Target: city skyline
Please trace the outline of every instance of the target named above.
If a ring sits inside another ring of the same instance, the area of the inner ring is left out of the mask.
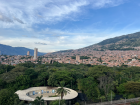
[[[140,1],[138,0],[92,0],[94,1],[88,0],[73,0],[75,1],[67,0],[58,0],[60,1],[52,0],[40,0],[39,2],[35,2],[35,0],[27,0],[23,1],[15,0],[12,1],[8,0],[10,2],[4,1],[6,0],[1,0],[0,7],[0,33],[1,31],[0,38],[0,43],[2,44],[9,45],[15,47],[24,47],[34,49],[35,46],[40,49],[40,52],[46,52],[44,53],[59,51],[59,50],[76,49],[85,47],[102,41],[106,39],[127,34],[138,32],[140,31],[140,25],[139,27],[140,19],[139,21],[140,15],[137,11],[140,11]]]

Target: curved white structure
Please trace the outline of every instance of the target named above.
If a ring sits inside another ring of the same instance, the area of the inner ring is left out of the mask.
[[[59,100],[60,98],[61,97],[57,96],[54,95],[56,95],[55,90],[60,87],[32,87],[24,90],[19,90],[16,92],[15,92],[19,97],[20,100],[30,101],[34,101],[37,96],[39,96],[43,95],[42,99],[45,99],[43,100],[48,101]],[[65,94],[63,98],[65,100],[68,100],[76,98],[78,95],[79,94],[75,91],[71,89],[67,88],[64,88],[70,90],[69,94],[68,92],[66,96]],[[54,97],[51,96],[56,96]]]

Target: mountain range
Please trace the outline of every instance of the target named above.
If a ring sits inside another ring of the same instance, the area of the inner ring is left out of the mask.
[[[33,56],[34,54],[34,50],[23,47],[13,47],[6,45],[0,44],[0,46],[1,56],[2,54],[5,55],[27,55],[27,51],[30,51],[30,55]],[[46,54],[47,53],[44,53],[38,52],[38,56]]]
[[[61,53],[68,52],[66,53],[70,52],[68,53],[81,52],[85,52],[90,51],[88,52],[95,51],[99,51],[114,50],[119,50],[123,51],[130,50],[140,50],[140,32],[136,32],[136,33],[129,34],[116,37],[104,40],[99,43],[95,44],[82,48],[74,50],[65,50],[52,53],[53,54]]]
[[[69,53],[78,52],[95,51],[99,51],[114,50],[119,50],[123,51],[128,50],[140,50],[140,32],[135,32],[137,33],[127,34],[129,35],[124,35],[108,39],[104,40],[99,43],[95,44],[82,48],[74,50],[73,49],[69,50],[64,50],[51,53],[52,54],[62,53],[66,52]],[[29,52],[30,50],[30,55],[32,55],[33,57],[34,51],[34,50],[23,47],[13,47],[6,45],[0,44],[0,48],[1,54],[12,55],[26,55],[28,50]],[[45,53],[38,52],[38,56],[40,55],[44,55]]]

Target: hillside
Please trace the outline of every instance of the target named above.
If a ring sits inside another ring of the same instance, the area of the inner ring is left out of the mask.
[[[81,49],[77,49],[81,51],[87,49],[85,50],[89,49],[88,50],[90,49],[91,51],[91,49],[95,51],[99,51],[112,50],[120,50],[124,51],[129,50],[139,50],[140,48],[140,32],[136,32],[138,33],[127,34],[129,35],[124,35],[117,37],[112,38],[104,40],[96,44],[92,45],[89,46]]]
[[[111,50],[132,50],[137,49],[135,48],[140,46],[140,32],[138,32],[136,33],[125,35],[123,35],[118,37],[107,39],[97,44],[98,45],[100,45],[102,50],[106,50],[104,49]]]
[[[33,56],[34,52],[34,50],[23,47],[13,47],[1,44],[0,43],[0,48],[1,54],[6,55],[27,55],[27,51],[30,51],[30,55]],[[46,53],[42,53],[38,52],[38,55],[43,55]]]
[[[74,50],[65,50],[52,53],[50,54],[61,54],[65,53],[68,54],[75,53],[77,54],[82,52],[86,53],[94,51],[98,51],[113,50],[119,50],[123,51],[130,50],[140,50],[140,32],[135,32],[137,33],[127,34],[129,35],[124,35],[117,37],[112,38],[104,40],[99,43],[95,44],[82,48]]]

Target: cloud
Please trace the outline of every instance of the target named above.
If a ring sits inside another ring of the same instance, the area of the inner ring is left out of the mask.
[[[10,37],[2,36],[4,37],[0,38],[0,42],[3,44],[10,45],[14,47],[19,47],[17,46],[23,47],[30,48],[32,49],[36,47],[42,52],[47,52],[63,50],[70,49],[76,49],[88,46],[89,45],[91,45],[101,41],[107,38],[108,37],[101,37],[95,36],[91,36],[87,34],[88,35],[84,36],[76,35],[71,37],[69,36],[60,36],[59,38],[53,37],[47,37],[47,36],[41,39],[37,38],[27,37],[21,37],[23,38],[17,37]],[[46,40],[43,39],[45,38]],[[47,44],[47,48],[46,46]]]
[[[53,35],[53,33],[57,33],[57,35],[62,34],[58,37],[53,37],[47,36],[47,35],[42,38],[37,36],[39,38],[29,36],[31,33],[25,35],[30,37],[21,36],[23,37],[15,37],[13,36],[15,35],[11,34],[11,37],[4,36],[0,36],[0,42],[3,44],[10,45],[14,47],[18,47],[19,46],[34,49],[36,47],[38,48],[40,52],[52,52],[62,50],[72,49],[76,49],[86,47],[90,45],[92,45],[100,42],[106,39],[121,35],[127,34],[133,32],[126,32],[125,30],[125,33],[118,31],[120,32],[115,32],[109,33],[111,32],[96,33],[96,35],[93,31],[93,33],[78,33],[66,32],[58,30],[45,29],[47,30],[39,33],[35,33],[38,35],[46,34],[44,33],[50,32],[49,34],[51,35],[51,31]],[[99,36],[99,34],[104,34],[104,36]],[[13,32],[9,32],[11,33]],[[21,40],[23,41],[20,41]]]
[[[12,23],[13,21],[11,19],[7,17],[2,14],[0,14],[0,21]]]
[[[80,12],[80,7],[87,5],[87,2],[83,0],[77,0],[73,1],[69,0],[63,1],[65,0],[60,0],[59,2],[55,0],[41,0],[37,2],[35,1],[37,0],[25,0],[24,2],[22,1],[17,0],[9,1],[7,4],[7,1],[3,0],[1,0],[0,9],[0,10],[4,15],[6,17],[2,18],[4,16],[1,16],[1,20],[8,21],[12,20],[11,16],[12,17],[14,17],[13,19],[18,22],[22,24],[25,23],[26,23],[26,26],[32,26],[32,25],[37,23],[38,24],[46,24],[51,22],[62,21],[60,20],[70,17],[67,15],[73,14],[71,13],[76,13]],[[15,25],[20,25],[20,24],[12,23]],[[11,18],[8,18],[9,17]]]
[[[0,20],[4,22],[14,23],[13,22],[13,20],[17,20],[16,21],[22,24],[24,24],[23,21],[15,17],[12,19],[11,17],[11,19],[7,17],[0,13]]]
[[[91,3],[93,7],[94,8],[98,8],[111,7],[117,6],[125,2],[126,1],[128,0],[92,0]]]
[[[23,24],[25,23],[21,20],[15,17],[14,16],[14,20],[15,20],[20,23]]]
[[[35,44],[47,45],[49,44],[39,42],[35,42]]]
[[[53,34],[55,35],[51,35],[54,37],[62,37],[57,35]]]
[[[78,17],[79,14],[83,14],[83,8],[86,6],[90,6],[90,5],[94,8],[101,8],[106,7],[115,6],[119,5],[125,1],[123,0],[58,0],[60,1],[54,0],[39,0],[37,3],[36,0],[26,0],[22,1],[16,0],[11,0],[13,1],[8,0],[8,2],[7,4],[7,0],[1,0],[0,7],[0,20],[4,22],[11,22],[12,25],[10,25],[11,27],[15,26],[19,26],[23,28],[28,27],[30,27],[35,24],[53,24],[56,22],[62,21],[66,19],[71,19],[73,22],[75,17]],[[14,22],[13,21],[13,20],[14,20],[22,24],[18,24]],[[13,19],[11,18],[14,17]],[[75,14],[77,15],[74,15]]]
[[[90,32],[84,28],[84,32],[82,29],[71,31],[67,30],[63,31],[66,27],[67,24],[61,29],[58,30],[49,28],[49,25],[53,25],[57,23],[65,20],[78,21],[77,17],[83,16],[84,14],[83,10],[84,11],[89,8],[96,9],[104,8],[109,7],[116,6],[121,4],[125,1],[123,0],[38,0],[40,1],[32,0],[23,0],[25,1],[17,0],[1,0],[0,7],[0,27],[1,35],[4,35],[3,36],[2,40],[0,37],[0,42],[4,44],[12,45],[12,46],[16,47],[18,42],[18,46],[24,46],[22,47],[32,48],[37,47],[42,52],[46,52],[62,50],[67,49],[76,49],[90,45],[97,43],[103,40],[108,38],[107,36],[103,37],[96,36],[99,32],[98,31],[96,35],[93,28],[92,29],[92,33],[90,29],[89,29],[91,33],[87,33]],[[41,30],[37,30],[38,26]],[[4,28],[10,28],[8,29],[2,29]],[[43,27],[41,26],[45,26],[45,28]],[[47,47],[45,46],[43,45],[47,45]]]

